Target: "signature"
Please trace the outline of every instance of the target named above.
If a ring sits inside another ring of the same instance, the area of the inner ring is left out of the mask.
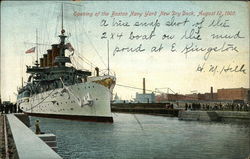
[[[204,64],[199,64],[196,69],[196,72],[209,72],[214,74],[215,76],[215,74],[232,73],[241,73],[246,74],[246,65],[244,64],[235,65],[231,64],[225,65],[217,65],[209,64],[211,65],[206,65],[206,63],[202,63]]]

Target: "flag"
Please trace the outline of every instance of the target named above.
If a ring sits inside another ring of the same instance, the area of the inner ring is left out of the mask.
[[[34,53],[35,51],[35,47],[32,47],[32,48],[26,51],[25,53]]]
[[[66,47],[70,52],[74,51],[74,49],[70,43],[68,43],[67,42]]]

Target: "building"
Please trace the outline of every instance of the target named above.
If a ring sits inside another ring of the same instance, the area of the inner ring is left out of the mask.
[[[156,96],[156,100],[157,102],[170,101],[185,100],[190,100],[194,98],[190,97],[189,97],[185,95],[179,94],[171,94],[163,93],[161,94]]]
[[[116,92],[114,99],[114,101],[113,99],[111,103],[114,104],[129,103],[133,103],[133,101],[129,100],[122,100],[117,94]]]
[[[210,93],[206,93],[202,94],[201,93],[185,94],[186,95],[178,94],[171,94],[163,93],[159,95],[156,96],[156,101],[159,102],[181,101],[193,101],[191,102],[200,101],[214,101],[218,102],[223,101],[223,102],[228,101],[239,101],[250,102],[250,89],[248,88],[232,88],[222,89],[218,89],[216,94],[213,91],[213,87],[211,87],[211,89]]]
[[[242,100],[246,102],[249,102],[250,96],[249,98],[250,94],[250,90],[248,88],[244,88],[242,87],[240,88],[235,88],[219,89],[217,91],[217,97],[218,95],[217,99],[220,100]]]
[[[145,93],[142,94],[136,93],[135,103],[155,103],[155,94],[153,93],[147,93],[143,94]]]

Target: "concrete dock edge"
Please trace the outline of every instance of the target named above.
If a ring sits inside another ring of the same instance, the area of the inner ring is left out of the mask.
[[[18,157],[20,159],[63,159],[54,151],[44,142],[19,120],[18,120],[16,116],[12,114],[8,114],[7,117],[11,132],[16,146]]]

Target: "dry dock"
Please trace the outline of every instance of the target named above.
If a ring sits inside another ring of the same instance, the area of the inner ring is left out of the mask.
[[[142,114],[159,115],[164,116],[177,117],[178,115],[179,110],[177,109],[170,108],[166,108],[166,103],[120,103],[118,104],[112,104],[111,106],[111,110],[112,112],[127,113],[137,113]]]

